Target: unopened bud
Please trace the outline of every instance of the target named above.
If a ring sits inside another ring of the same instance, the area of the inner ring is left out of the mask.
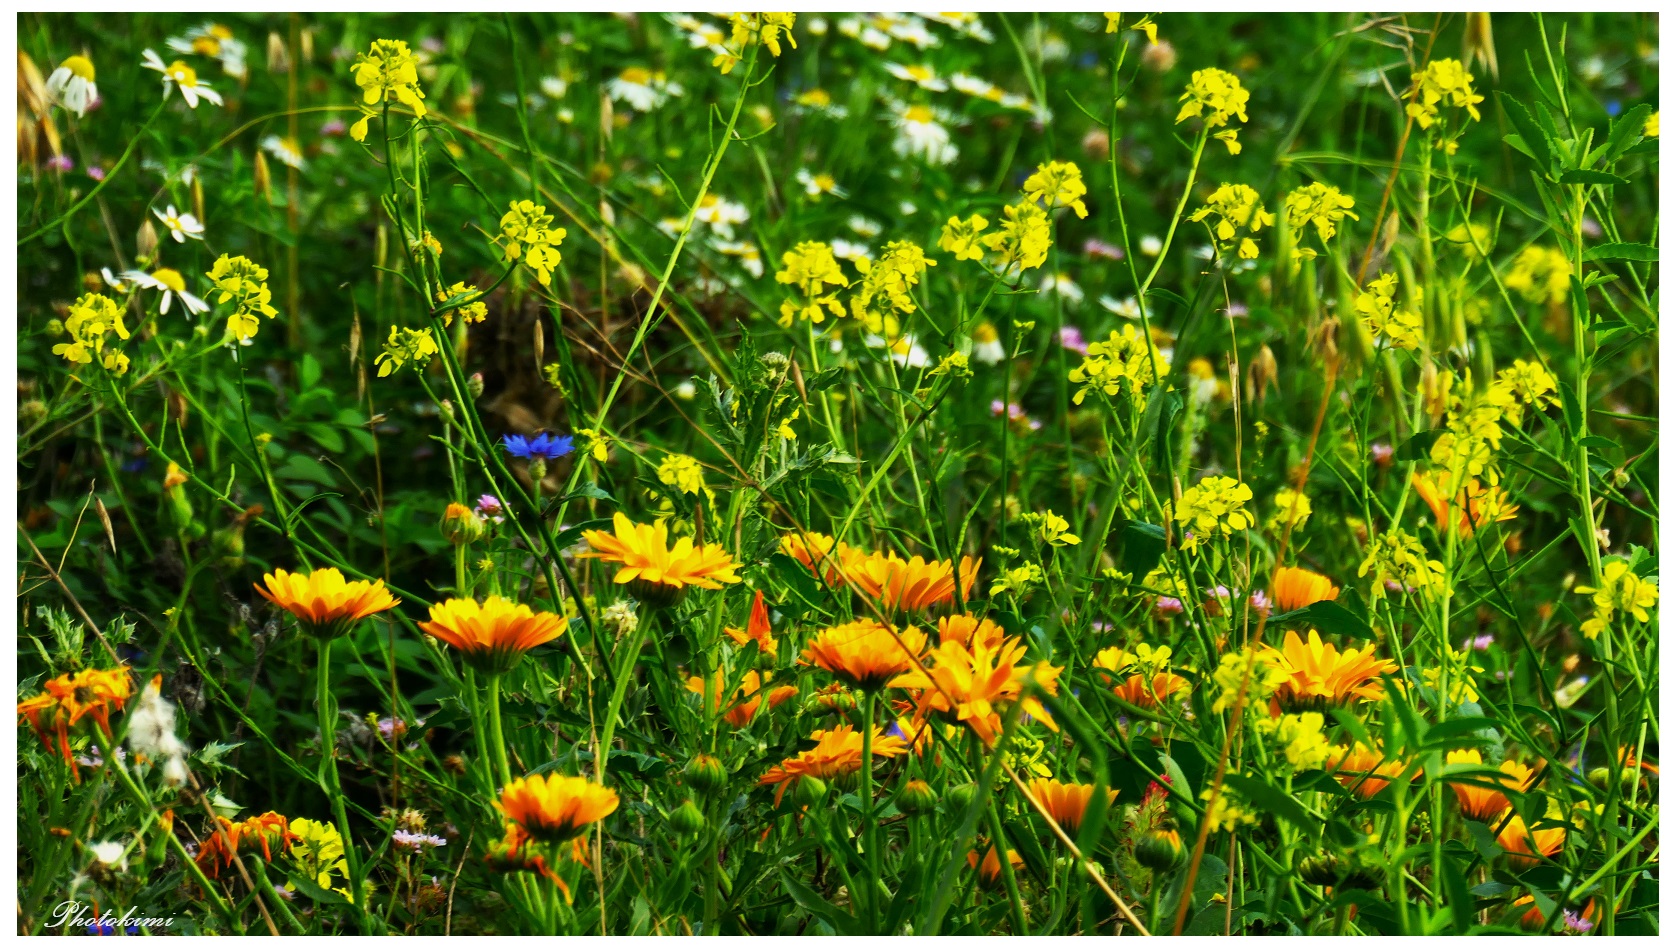
[[[156,256],[158,245],[158,235],[152,221],[148,218],[141,223],[136,236],[136,252],[139,259],[143,261],[153,260]]]
[[[280,34],[275,31],[269,33],[267,48],[267,57],[268,67],[271,72],[278,74],[287,73],[290,68],[290,60],[287,48]]]
[[[669,815],[668,819],[670,827],[679,835],[688,836],[697,834],[704,828],[706,820],[701,810],[693,800],[687,800]]]
[[[206,218],[205,207],[205,202],[201,175],[194,175],[191,186],[193,212],[198,221],[202,222]]]
[[[449,503],[440,522],[440,531],[449,542],[456,546],[464,545],[480,540],[486,533],[486,524],[470,507],[459,503]]]
[[[897,809],[908,816],[915,816],[931,811],[938,800],[933,788],[923,780],[910,780],[897,793],[894,801]]]
[[[711,796],[724,787],[728,780],[728,774],[724,765],[719,759],[707,754],[699,754],[691,760],[684,770],[684,781],[692,790],[705,796]]]
[[[1183,863],[1186,853],[1179,833],[1172,829],[1150,831],[1139,840],[1133,852],[1138,862],[1156,872],[1163,873],[1174,871]]]
[[[467,381],[467,389],[473,398],[480,398],[484,392],[485,386],[483,375],[479,372],[471,374]]]
[[[796,805],[804,808],[814,806],[820,803],[826,794],[828,789],[827,784],[820,778],[808,775],[800,777],[797,781],[793,797]]]
[[[254,160],[253,181],[253,188],[255,196],[271,203],[271,185],[270,170],[265,154],[257,150]]]
[[[948,789],[946,796],[946,800],[949,812],[960,813],[968,809],[975,797],[978,787],[973,783],[965,783]]]

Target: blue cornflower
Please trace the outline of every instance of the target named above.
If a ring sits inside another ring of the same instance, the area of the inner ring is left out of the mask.
[[[509,455],[529,460],[552,460],[565,456],[573,451],[573,440],[571,436],[541,433],[532,439],[521,435],[505,435],[502,442],[505,450]]]

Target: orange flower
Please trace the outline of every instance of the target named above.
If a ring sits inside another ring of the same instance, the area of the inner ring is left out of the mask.
[[[241,844],[246,847],[258,843],[264,860],[271,862],[275,846],[281,852],[288,851],[291,842],[300,838],[289,830],[289,819],[275,812],[270,811],[262,815],[255,816],[236,822],[216,815],[216,824],[210,831],[200,847],[195,860],[200,869],[210,878],[218,878],[221,870],[231,865]]]
[[[1509,800],[1502,791],[1470,783],[1451,781],[1449,785],[1456,797],[1460,811],[1466,818],[1489,823],[1509,807]],[[1496,772],[1468,773],[1468,777],[1476,783],[1494,783],[1517,792],[1527,792],[1536,778],[1535,770],[1513,760],[1504,760]],[[1446,754],[1446,768],[1471,766],[1485,767],[1479,750],[1452,750]]]
[[[888,627],[869,619],[861,619],[824,629],[806,645],[801,658],[802,663],[813,664],[832,673],[851,686],[864,691],[873,691],[885,686],[890,678],[913,666],[915,657],[921,654],[926,644],[926,634],[913,626],[895,632]]]
[[[956,641],[961,643],[967,648],[972,648],[978,642],[988,647],[995,647],[999,645],[1006,634],[1003,628],[989,619],[976,617],[968,614],[942,616],[937,622],[939,642]]]
[[[864,559],[867,554],[862,550],[844,543],[836,543],[835,539],[819,532],[790,532],[780,538],[780,551],[794,558],[815,575],[821,575],[827,586],[832,589],[841,587],[844,583],[842,571],[850,570],[854,562]]]
[[[1378,677],[1398,669],[1392,660],[1375,660],[1373,644],[1365,648],[1338,651],[1332,643],[1325,645],[1314,628],[1303,641],[1292,629],[1286,633],[1282,650],[1276,653],[1282,668],[1290,677],[1275,690],[1273,700],[1282,709],[1290,712],[1311,710],[1316,711],[1342,707],[1356,700],[1382,700],[1385,695]]]
[[[616,810],[620,801],[614,790],[580,777],[555,774],[547,776],[537,774],[514,780],[502,789],[496,808],[534,839],[550,843],[560,843],[576,838],[591,824],[604,818]]]
[[[1412,484],[1429,507],[1434,516],[1436,529],[1442,532],[1448,528],[1450,506],[1460,501],[1466,509],[1457,525],[1458,536],[1469,537],[1476,526],[1482,526],[1515,518],[1519,506],[1507,502],[1505,492],[1498,486],[1484,486],[1475,478],[1458,490],[1450,489],[1452,477],[1449,471],[1440,471],[1432,481],[1421,471],[1412,475]]]
[[[1284,567],[1277,569],[1272,582],[1272,600],[1274,609],[1280,614],[1326,600],[1335,600],[1340,590],[1325,576],[1305,569],[1294,567]]]
[[[978,862],[981,881],[987,884],[995,883],[1001,875],[1001,869],[996,852],[996,846],[988,846],[983,856],[978,858],[972,849],[966,854],[966,861],[970,868],[975,868]],[[1007,848],[1006,852],[1007,860],[1014,869],[1020,869],[1025,867],[1024,861],[1014,848]]]
[[[1381,749],[1368,747],[1361,743],[1355,743],[1350,751],[1337,746],[1331,750],[1330,767],[1339,783],[1361,799],[1370,799],[1388,785],[1390,780],[1399,777],[1406,768],[1406,764],[1397,760],[1386,759]]]
[[[1054,779],[1033,779],[1027,785],[1028,790],[1050,817],[1066,831],[1076,831],[1083,820],[1086,809],[1093,797],[1095,786],[1091,784],[1062,783]],[[1110,806],[1118,794],[1117,790],[1106,790]]]
[[[754,669],[745,673],[742,686],[733,694],[731,707],[724,712],[723,718],[734,727],[740,728],[749,725],[758,711],[764,695],[760,693],[763,683],[770,680],[771,672],[766,672],[763,676]],[[725,691],[722,671],[715,674],[714,710],[717,714],[725,702]],[[705,693],[707,684],[704,678],[692,675],[687,681],[686,690],[700,696]],[[786,686],[789,694],[778,696],[785,688],[773,690],[771,707],[796,693],[794,686]]]
[[[457,650],[468,664],[487,674],[503,674],[513,668],[528,650],[556,639],[566,633],[569,619],[546,612],[536,612],[528,607],[497,596],[490,596],[481,604],[472,599],[450,599],[430,607],[430,622],[419,622],[419,628]]]
[[[105,670],[88,668],[74,674],[65,674],[44,682],[42,694],[17,703],[17,714],[28,721],[48,750],[60,756],[71,766],[72,778],[79,783],[79,774],[69,742],[70,731],[86,719],[91,719],[108,737],[111,733],[109,718],[112,710],[122,710],[134,691],[128,667]]]
[[[401,602],[392,596],[380,581],[347,581],[338,569],[320,568],[305,576],[279,569],[263,577],[267,587],[255,586],[257,592],[298,619],[304,632],[321,639],[331,639],[346,633],[353,623],[370,615],[393,608]]]
[[[766,771],[758,785],[779,785],[773,803],[781,802],[784,792],[804,775],[827,780],[839,779],[856,773],[862,765],[862,735],[851,726],[841,725],[829,730],[814,730],[811,736],[818,744]],[[872,731],[872,757],[890,758],[903,754],[906,748],[903,740],[876,729]]]
[[[873,554],[844,564],[851,582],[886,612],[915,612],[953,601],[955,594],[952,564],[948,561],[926,561],[919,555],[905,561],[893,552]],[[964,556],[958,566],[956,582],[960,584],[964,601],[972,592],[981,560]]]
[[[1042,661],[1032,666],[1019,665],[1027,650],[1018,639],[1010,638],[993,648],[977,642],[973,650],[956,641],[944,642],[929,653],[927,669],[913,669],[890,681],[890,686],[917,689],[919,711],[931,710],[947,715],[967,725],[990,746],[1001,730],[1001,711],[1019,700],[1023,710],[1053,730],[1057,729],[1048,712],[1036,698],[1025,695],[1023,685],[1029,680],[1049,694],[1057,693],[1057,678],[1063,669]]]
[[[644,601],[667,605],[691,586],[712,590],[742,581],[736,574],[737,565],[723,547],[716,545],[695,546],[689,537],[681,537],[669,550],[666,523],[636,524],[617,511],[613,518],[614,534],[598,530],[586,530],[583,535],[592,550],[578,554],[580,558],[594,558],[622,565],[614,580],[616,584],[634,584],[634,590]]]
[[[1144,674],[1134,674],[1113,690],[1113,695],[1138,707],[1149,710],[1157,709],[1161,703],[1176,695],[1187,695],[1192,689],[1188,680],[1171,672],[1159,671],[1146,680]]]
[[[749,620],[745,631],[730,627],[724,628],[724,632],[741,647],[746,645],[751,641],[757,642],[759,652],[766,657],[775,659],[777,655],[777,643],[771,632],[769,615],[764,603],[763,590],[756,590]]]
[[[1545,858],[1551,857],[1562,851],[1566,837],[1566,829],[1560,825],[1531,830],[1519,815],[1513,815],[1498,829],[1497,842],[1507,855],[1511,866],[1521,869],[1528,869],[1536,866]],[[1559,818],[1559,813],[1552,813],[1555,817]]]
[[[786,701],[798,695],[798,688],[793,685],[782,685],[769,692],[767,699],[768,709],[774,709]]]

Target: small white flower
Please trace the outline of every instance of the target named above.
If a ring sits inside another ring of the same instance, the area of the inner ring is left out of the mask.
[[[704,196],[695,213],[695,220],[709,225],[717,235],[728,240],[734,237],[734,225],[745,223],[750,219],[750,213],[742,204],[724,199],[711,193]]]
[[[148,683],[128,718],[127,744],[136,757],[143,756],[154,762],[160,761],[164,764],[163,779],[171,785],[183,785],[190,776],[183,761],[187,750],[175,733],[175,706],[160,695],[161,677],[160,673]]]
[[[162,314],[167,314],[176,295],[180,298],[189,316],[208,311],[210,307],[205,301],[186,291],[183,276],[172,268],[159,268],[150,274],[135,269],[121,273],[121,279],[130,284],[163,292],[158,311]]]
[[[166,99],[172,88],[178,86],[189,107],[195,110],[200,99],[208,101],[217,106],[224,104],[221,97],[204,81],[198,79],[195,71],[180,60],[165,65],[153,49],[145,49],[143,67],[163,73]]]
[[[894,143],[894,150],[902,156],[920,156],[930,164],[938,165],[948,164],[956,159],[958,152],[957,146],[951,143],[949,130],[937,121],[934,111],[924,105],[913,105],[896,114],[894,120],[898,133]]]
[[[261,147],[281,163],[293,168],[302,169],[306,163],[299,144],[295,139],[273,135],[267,135],[261,142]]]
[[[690,401],[694,400],[697,394],[696,386],[692,380],[686,379],[677,386],[674,391],[675,396],[684,401]]]
[[[170,38],[167,42],[170,49],[178,53],[202,55],[217,59],[226,73],[232,77],[242,79],[247,73],[246,58],[247,50],[244,44],[233,37],[230,28],[211,22],[188,30],[184,36]]]
[[[665,103],[670,96],[682,96],[684,90],[678,83],[669,81],[664,73],[651,71],[637,66],[624,69],[617,78],[610,80],[604,85],[611,99],[626,101],[631,107],[640,111],[651,111]]]
[[[991,82],[969,74],[960,72],[952,75],[950,79],[950,84],[953,89],[970,96],[997,102],[1001,101],[1004,94],[1002,90]]]
[[[569,82],[558,76],[545,76],[540,81],[540,90],[551,99],[560,99],[565,97]]]
[[[937,76],[932,66],[924,64],[909,66],[887,61],[884,66],[887,71],[897,78],[914,83],[927,90],[937,92],[947,91],[948,86],[945,80]]]
[[[80,117],[99,99],[95,79],[95,68],[88,58],[77,55],[66,58],[49,77],[46,84],[46,91],[53,101]]]
[[[724,255],[737,258],[742,266],[757,280],[764,275],[764,266],[760,250],[754,243],[745,241],[737,242],[717,240],[711,244],[715,249]]]
[[[839,238],[835,238],[831,242],[832,253],[836,258],[852,261],[863,259],[868,261],[872,259],[872,254],[869,246]]]
[[[1128,319],[1138,319],[1142,315],[1135,296],[1129,296],[1118,300],[1108,295],[1102,295],[1098,301],[1102,307],[1115,314]]]
[[[881,224],[861,216],[856,215],[849,218],[847,225],[855,234],[865,238],[876,238],[882,231]]]
[[[830,174],[815,174],[806,168],[802,168],[797,171],[795,179],[803,188],[807,196],[816,199],[825,194],[831,194],[844,199],[847,195],[847,191],[838,185]]]
[[[174,240],[179,243],[184,243],[187,238],[202,240],[205,228],[192,214],[179,214],[173,204],[169,204],[166,211],[154,210],[154,214],[169,230]]]
[[[101,841],[87,847],[96,860],[103,866],[120,870],[126,868],[125,847],[122,843],[115,841]]]
[[[1063,300],[1071,306],[1076,306],[1084,300],[1084,290],[1066,274],[1044,275],[1040,282],[1040,294],[1054,292],[1060,295]]]
[[[983,322],[972,333],[973,342],[972,355],[976,360],[989,365],[996,365],[1005,359],[1006,353],[996,328],[991,323]]]
[[[1163,246],[1161,239],[1157,236],[1153,235],[1144,235],[1139,242],[1139,251],[1146,256],[1154,257],[1159,255]]]

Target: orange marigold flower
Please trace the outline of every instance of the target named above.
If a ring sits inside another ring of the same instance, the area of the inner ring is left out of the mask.
[[[1386,695],[1378,677],[1397,671],[1397,664],[1390,660],[1377,660],[1374,656],[1374,646],[1340,651],[1331,643],[1325,645],[1314,628],[1305,640],[1292,630],[1286,633],[1282,649],[1277,654],[1282,670],[1290,676],[1274,693],[1273,702],[1284,711],[1318,711],[1342,707],[1356,700],[1381,700]]]
[[[430,606],[430,621],[419,623],[419,628],[457,650],[466,663],[487,674],[503,674],[513,668],[528,650],[556,639],[567,632],[568,618],[549,613],[536,611],[498,596],[489,596],[484,602],[455,598]]]
[[[264,576],[265,586],[255,585],[257,592],[298,619],[304,632],[316,638],[331,639],[346,633],[353,623],[370,615],[393,608],[401,602],[392,596],[381,581],[347,581],[337,568],[321,568],[304,575],[279,569]]]
[[[1171,672],[1159,671],[1148,677],[1140,673],[1132,675],[1123,683],[1113,689],[1113,694],[1121,699],[1146,710],[1155,710],[1162,703],[1176,695],[1186,695],[1193,689],[1188,680]]]
[[[1412,477],[1412,484],[1433,513],[1436,529],[1442,532],[1448,528],[1450,507],[1454,504],[1462,505],[1464,514],[1457,523],[1458,536],[1469,537],[1476,526],[1483,526],[1514,519],[1519,507],[1507,501],[1507,496],[1499,486],[1483,486],[1478,479],[1472,479],[1457,489],[1451,489],[1452,476],[1449,471],[1439,471],[1433,479],[1418,471]]]
[[[799,691],[795,685],[781,685],[768,693],[767,698],[768,709],[774,709],[786,701],[798,695]]]
[[[752,641],[757,642],[759,652],[766,657],[775,659],[777,655],[777,642],[771,632],[770,617],[764,602],[763,590],[756,590],[753,604],[746,629],[724,628],[724,632],[741,647]]]
[[[926,561],[919,555],[905,560],[892,552],[878,553],[844,564],[852,584],[876,602],[877,606],[887,612],[915,612],[953,601],[955,593],[952,562],[942,560]],[[957,568],[956,583],[961,586],[962,597],[966,602],[972,592],[981,560],[964,556]]]
[[[1331,748],[1330,769],[1339,783],[1361,799],[1368,799],[1373,797],[1404,772],[1406,764],[1399,760],[1387,759],[1380,747],[1371,747],[1355,742],[1350,751],[1342,747]]]
[[[289,830],[289,820],[284,816],[270,810],[262,815],[235,821],[219,816],[198,851],[195,860],[199,868],[210,878],[218,878],[221,870],[231,865],[240,847],[251,848],[258,845],[264,860],[271,862],[275,848],[280,852],[288,851],[292,842],[301,838]]]
[[[1529,790],[1536,777],[1535,770],[1514,760],[1504,760],[1495,771],[1466,773],[1469,783],[1451,780],[1448,784],[1457,798],[1459,809],[1466,818],[1489,823],[1509,807],[1509,800],[1503,791],[1477,784],[1482,783],[1494,783],[1506,789],[1522,792]],[[1449,751],[1446,755],[1446,767],[1485,767],[1480,752],[1473,749]]]
[[[669,604],[691,586],[712,590],[742,581],[736,574],[737,565],[723,547],[712,544],[696,546],[689,537],[682,537],[669,549],[666,523],[636,524],[617,511],[613,518],[614,534],[598,530],[586,530],[583,535],[591,549],[579,554],[579,558],[594,558],[621,565],[614,580],[616,584],[633,584],[635,593],[646,602]]]
[[[1053,730],[1058,729],[1047,711],[1035,697],[1025,695],[1024,684],[1029,681],[1046,692],[1055,695],[1061,668],[1042,661],[1035,665],[1021,666],[1026,650],[1020,639],[1009,638],[996,647],[982,646],[978,641],[972,650],[957,641],[944,642],[929,653],[926,668],[914,668],[891,681],[890,686],[920,690],[919,707],[946,715],[969,726],[989,746],[1001,730],[1001,711],[1019,700],[1021,709]]]
[[[802,663],[812,664],[834,674],[844,682],[862,691],[874,691],[886,686],[891,678],[914,665],[927,643],[926,633],[912,626],[897,631],[870,619],[861,619],[824,629],[806,645],[801,657]]]
[[[780,551],[794,558],[815,575],[820,575],[830,589],[840,588],[844,583],[842,571],[850,571],[854,563],[865,558],[868,554],[862,550],[844,543],[837,543],[833,537],[820,533],[807,531],[787,533],[780,538]]]
[[[1562,851],[1566,839],[1567,829],[1558,825],[1545,828],[1529,828],[1520,815],[1513,815],[1498,829],[1497,842],[1506,854],[1510,865],[1523,870],[1534,867],[1544,859],[1552,857]],[[1559,812],[1552,812],[1552,816],[1559,817]]]
[[[784,792],[803,776],[812,776],[826,780],[840,779],[855,773],[861,768],[863,735],[850,725],[841,725],[829,730],[814,730],[811,736],[818,744],[766,771],[758,785],[779,785],[773,802],[781,802]],[[876,729],[872,731],[872,757],[890,758],[903,754],[906,748],[903,740]]]
[[[1279,613],[1285,613],[1320,601],[1336,599],[1340,590],[1325,576],[1305,569],[1294,567],[1285,567],[1277,569],[1272,583],[1272,600],[1274,609]]]
[[[553,774],[548,776],[536,774],[514,780],[503,788],[496,808],[534,839],[549,843],[560,843],[576,838],[591,824],[608,816],[618,807],[619,801],[615,791],[582,777]]]
[[[111,733],[110,716],[112,710],[122,710],[134,691],[129,669],[125,666],[107,670],[87,668],[73,674],[65,674],[44,682],[43,693],[17,703],[18,716],[29,723],[48,750],[61,757],[71,766],[72,778],[79,783],[79,768],[74,765],[74,757],[69,743],[70,731],[86,719],[92,720],[108,737]]]
[[[1053,779],[1033,779],[1027,785],[1028,790],[1044,811],[1062,828],[1069,831],[1077,830],[1083,820],[1086,809],[1093,797],[1095,789],[1094,784],[1063,783]],[[1119,791],[1105,788],[1111,806]]]
[[[994,884],[1001,877],[1001,867],[996,854],[996,846],[988,845],[983,856],[977,857],[973,848],[966,854],[966,861],[970,868],[975,868],[978,862],[980,879],[985,884]],[[1025,867],[1024,861],[1014,848],[1007,848],[1006,852],[1007,860],[1013,869],[1021,869]]]
[[[969,649],[979,643],[992,648],[1000,645],[1006,633],[1002,627],[987,618],[978,618],[969,614],[958,614],[940,617],[937,624],[939,642],[958,641]]]
[[[754,718],[765,695],[761,694],[762,685],[771,679],[771,671],[761,673],[751,669],[745,674],[742,684],[731,698],[731,706],[723,712],[723,718],[734,727],[740,728],[748,725]],[[726,703],[723,671],[715,673],[714,710],[717,714]],[[687,680],[686,690],[700,696],[705,693],[708,684],[703,677],[693,676]],[[773,707],[797,692],[793,685],[773,690],[770,699]],[[780,695],[786,688],[789,693]]]

